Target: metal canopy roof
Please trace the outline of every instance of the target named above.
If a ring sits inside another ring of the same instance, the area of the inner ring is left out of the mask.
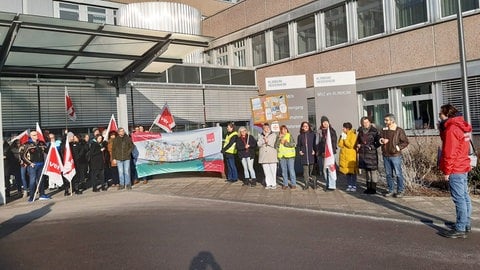
[[[110,25],[102,25],[91,23],[30,15],[6,13],[0,12],[0,74],[3,76],[23,74],[32,74],[66,76],[88,76],[116,78],[125,84],[140,72],[157,73],[165,71],[171,65],[181,63],[185,56],[199,49],[206,47],[212,38],[208,37],[166,32]]]

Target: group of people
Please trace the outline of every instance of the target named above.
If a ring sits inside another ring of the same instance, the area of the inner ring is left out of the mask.
[[[227,166],[227,181],[236,182],[239,178],[235,163],[235,155],[239,157],[244,170],[244,185],[254,186],[257,181],[253,164],[258,148],[258,162],[262,167],[265,178],[265,189],[275,189],[277,185],[277,165],[280,164],[283,181],[282,189],[297,189],[295,161],[298,155],[303,167],[304,190],[311,186],[315,189],[317,184],[314,168],[318,166],[318,174],[325,179],[326,191],[335,189],[336,173],[324,162],[340,148],[338,169],[347,179],[346,191],[354,193],[357,189],[357,175],[360,168],[365,173],[366,185],[365,194],[377,194],[378,148],[381,148],[386,177],[387,189],[383,196],[400,198],[404,196],[405,188],[402,167],[402,151],[410,144],[405,131],[399,127],[393,114],[385,114],[384,119],[384,128],[378,130],[368,117],[361,117],[359,129],[355,130],[350,122],[343,123],[340,138],[330,124],[329,119],[322,115],[318,132],[313,131],[311,123],[302,121],[296,142],[285,125],[280,126],[278,134],[271,131],[269,123],[263,124],[263,130],[256,139],[248,133],[246,127],[240,127],[237,133],[233,123],[228,124],[222,152],[224,153]],[[471,169],[469,154],[470,148],[472,127],[455,107],[447,103],[440,108],[439,119],[439,129],[442,142],[442,148],[439,166],[449,184],[451,194],[456,210],[456,221],[451,230],[440,232],[444,236],[450,238],[466,238],[471,229],[472,206],[468,190],[468,173]]]
[[[102,190],[107,190],[110,186],[119,189],[131,189],[133,184],[139,183],[134,164],[135,158],[134,144],[123,127],[109,133],[106,140],[98,128],[94,128],[92,138],[87,134],[83,135],[71,133],[66,130],[62,139],[58,140],[53,132],[45,134],[46,141],[40,140],[37,131],[31,131],[26,142],[22,143],[17,139],[9,143],[4,141],[4,159],[6,190],[6,195],[10,197],[10,176],[14,176],[18,193],[22,194],[24,198],[28,197],[28,202],[33,202],[38,188],[39,200],[47,200],[51,197],[45,194],[45,187],[48,181],[48,176],[41,175],[47,154],[51,145],[55,145],[63,161],[67,142],[71,151],[75,168],[75,174],[70,183],[64,175],[63,180],[64,195],[69,196],[72,192],[79,195],[91,185],[93,193]],[[135,128],[135,132],[143,132],[140,126]],[[147,179],[143,178],[143,183],[147,184]]]
[[[244,173],[244,185],[254,186],[257,181],[253,164],[258,147],[258,162],[262,167],[265,178],[265,189],[275,189],[277,185],[277,165],[280,164],[281,173],[283,181],[282,189],[297,189],[295,161],[298,156],[303,168],[304,189],[317,188],[317,175],[325,179],[326,190],[336,190],[336,167],[347,180],[346,191],[353,192],[357,191],[357,175],[360,169],[364,170],[367,183],[366,194],[375,194],[376,190],[378,163],[378,148],[381,147],[385,166],[388,190],[383,195],[388,196],[402,197],[404,193],[404,180],[401,165],[402,161],[401,150],[408,146],[408,139],[404,130],[396,125],[394,114],[388,114],[384,117],[385,128],[378,130],[367,116],[360,119],[361,125],[356,131],[350,122],[343,123],[342,130],[339,139],[327,116],[322,116],[319,129],[316,133],[309,122],[301,122],[300,131],[296,140],[291,134],[287,126],[281,125],[279,133],[272,132],[269,123],[263,124],[262,131],[256,139],[248,133],[246,127],[240,127],[237,132],[233,123],[227,124],[227,132],[222,150],[225,155],[227,167],[227,181],[234,182],[239,178],[235,163],[236,154],[240,158]],[[339,164],[330,165],[325,163],[326,158],[335,154],[339,147]],[[313,172],[317,169],[318,173]]]

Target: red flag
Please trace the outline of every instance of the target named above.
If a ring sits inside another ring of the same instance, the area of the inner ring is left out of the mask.
[[[46,142],[41,129],[38,122],[36,124],[36,128],[37,136],[38,140],[43,142],[46,143]]]
[[[108,140],[109,136],[109,133],[112,131],[117,131],[118,129],[118,127],[113,114],[112,115],[107,128],[104,133],[103,136],[105,139],[106,140]]]
[[[76,113],[74,108],[73,103],[68,93],[67,87],[65,85],[65,99],[66,113],[69,119],[73,121],[77,120],[76,119]]]
[[[172,132],[172,129],[176,126],[175,121],[172,114],[170,112],[167,103],[165,103],[161,113],[158,115],[154,121],[154,124],[165,130],[167,132]]]
[[[76,169],[73,158],[69,142],[69,138],[67,137],[65,145],[64,153],[63,158],[63,176],[68,180],[71,182],[76,173]]]
[[[30,130],[28,129],[27,129],[15,137],[10,140],[9,144],[13,143],[15,140],[19,140],[20,142],[20,144],[26,144],[24,143],[28,142]]]
[[[42,175],[48,175],[49,177],[49,187],[51,187],[58,186],[58,187],[63,185],[63,181],[61,173],[62,173],[63,167],[60,156],[56,147],[54,144],[51,144],[49,151],[46,158],[44,167],[43,168]]]
[[[327,188],[334,189],[336,188],[336,182],[337,178],[336,174],[335,157],[333,151],[332,141],[331,137],[330,128],[327,128],[327,134],[325,148],[324,168],[328,169],[328,183]]]

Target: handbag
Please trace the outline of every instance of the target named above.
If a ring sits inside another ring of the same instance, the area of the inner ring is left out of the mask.
[[[469,152],[470,164],[470,165],[472,168],[477,166],[478,164],[478,157],[474,146],[472,140],[470,140],[470,143],[471,147]]]

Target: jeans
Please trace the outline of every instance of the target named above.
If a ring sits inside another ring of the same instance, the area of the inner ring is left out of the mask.
[[[346,174],[347,182],[348,186],[356,187],[357,179],[357,175],[355,174]]]
[[[288,186],[288,180],[289,180],[288,176],[290,175],[290,178],[292,186],[296,186],[296,181],[295,166],[294,168],[295,162],[295,158],[281,158],[279,159],[280,163],[280,166],[282,170],[283,184],[284,186]]]
[[[31,199],[32,201],[35,195],[37,185],[39,181],[42,177],[43,163],[35,163],[35,167],[29,166],[27,167],[27,171],[29,175],[30,200]],[[44,195],[44,183],[39,184],[39,191],[40,195]]]
[[[451,195],[453,201],[455,205],[456,213],[456,220],[455,229],[458,231],[465,231],[465,227],[470,224],[470,218],[472,213],[472,209],[471,200],[468,191],[468,183],[467,172],[462,174],[451,174],[449,177],[449,183]]]
[[[397,193],[400,193],[404,191],[404,179],[402,171],[402,156],[386,157],[384,155],[383,160],[386,173],[386,177],[388,190],[389,194],[394,192],[394,187],[393,174],[394,170],[397,179]]]
[[[254,162],[254,159],[253,159],[249,157],[245,158],[242,158],[241,161],[244,171],[244,175],[245,179],[256,179],[256,176],[255,171],[253,166]]]
[[[120,185],[123,186],[131,186],[130,167],[130,160],[117,160],[117,165],[119,176]]]
[[[26,177],[27,171],[27,167],[25,166],[21,166],[20,171],[21,175],[21,179],[24,192],[25,191],[26,191],[28,186]]]
[[[231,155],[226,155],[227,169],[227,180],[232,181],[237,181],[238,179],[238,174],[237,169],[235,163],[235,156]]]

